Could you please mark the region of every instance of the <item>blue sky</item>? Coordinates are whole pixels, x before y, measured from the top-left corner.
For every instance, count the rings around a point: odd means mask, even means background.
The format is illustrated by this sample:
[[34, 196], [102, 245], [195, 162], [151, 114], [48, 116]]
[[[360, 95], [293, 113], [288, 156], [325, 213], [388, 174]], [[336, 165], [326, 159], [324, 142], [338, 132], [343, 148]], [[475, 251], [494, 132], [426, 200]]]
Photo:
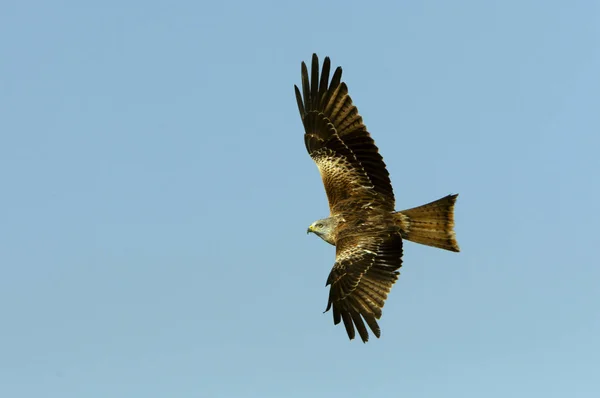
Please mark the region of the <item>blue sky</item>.
[[[145, 2], [10, 1], [0, 5], [0, 316], [0, 395], [4, 397], [396, 397], [596, 397], [600, 392], [600, 272], [598, 227], [600, 122], [600, 4], [590, 1], [411, 1], [368, 3], [355, 1]], [[315, 52], [344, 67], [344, 79], [389, 168], [399, 209], [416, 206], [451, 193], [460, 193], [456, 211], [457, 233], [462, 252], [457, 254], [407, 243], [401, 276], [383, 310], [381, 339], [349, 342], [342, 325], [335, 327], [325, 309], [328, 291], [324, 284], [334, 260], [334, 248], [305, 231], [311, 222], [328, 214], [327, 203], [318, 172], [305, 150], [292, 86], [300, 82], [300, 64]]]

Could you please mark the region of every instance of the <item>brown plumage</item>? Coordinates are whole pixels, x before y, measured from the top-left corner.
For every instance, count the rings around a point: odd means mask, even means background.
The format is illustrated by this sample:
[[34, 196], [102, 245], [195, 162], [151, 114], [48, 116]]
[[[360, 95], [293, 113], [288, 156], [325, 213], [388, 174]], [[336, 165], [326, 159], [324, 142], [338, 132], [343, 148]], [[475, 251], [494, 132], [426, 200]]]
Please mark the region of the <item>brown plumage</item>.
[[451, 195], [426, 205], [395, 213], [395, 198], [386, 166], [349, 95], [346, 84], [341, 81], [342, 68], [338, 67], [330, 80], [330, 59], [326, 57], [319, 77], [319, 59], [313, 54], [310, 80], [306, 63], [302, 63], [302, 92], [295, 86], [296, 97], [305, 132], [304, 139], [308, 152], [317, 165], [323, 181], [329, 204], [330, 214], [328, 218], [317, 221], [308, 229], [336, 247], [336, 261], [326, 283], [331, 284], [327, 310], [333, 309], [334, 325], [343, 321], [349, 338], [353, 339], [357, 330], [364, 343], [369, 340], [367, 325], [375, 336], [380, 337], [380, 329], [376, 320], [380, 318], [387, 296], [398, 277], [402, 261], [403, 239], [453, 251], [459, 251], [454, 232], [453, 210], [457, 195]]

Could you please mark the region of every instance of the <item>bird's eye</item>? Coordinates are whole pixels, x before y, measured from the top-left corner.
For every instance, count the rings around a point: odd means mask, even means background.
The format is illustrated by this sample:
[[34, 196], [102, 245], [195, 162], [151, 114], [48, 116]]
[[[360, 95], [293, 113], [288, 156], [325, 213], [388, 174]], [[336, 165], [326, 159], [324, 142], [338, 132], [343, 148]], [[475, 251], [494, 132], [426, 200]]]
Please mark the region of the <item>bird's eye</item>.
[[319, 223], [317, 223], [316, 226], [318, 228], [322, 228], [323, 226], [323, 224]]

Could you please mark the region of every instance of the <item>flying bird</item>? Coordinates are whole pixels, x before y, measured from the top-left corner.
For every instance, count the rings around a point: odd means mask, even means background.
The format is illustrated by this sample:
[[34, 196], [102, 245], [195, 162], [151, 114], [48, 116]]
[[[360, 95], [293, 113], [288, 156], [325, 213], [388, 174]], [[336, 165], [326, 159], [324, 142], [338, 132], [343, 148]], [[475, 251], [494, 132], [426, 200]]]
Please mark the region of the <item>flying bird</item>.
[[385, 163], [351, 99], [346, 84], [341, 81], [342, 70], [339, 66], [330, 78], [330, 58], [325, 58], [320, 76], [318, 56], [313, 54], [310, 78], [306, 64], [302, 62], [301, 68], [302, 90], [294, 86], [298, 107], [305, 131], [304, 140], [308, 153], [318, 167], [328, 199], [330, 212], [329, 217], [313, 222], [308, 230], [336, 247], [335, 263], [325, 283], [330, 289], [326, 312], [332, 309], [334, 324], [344, 323], [349, 338], [354, 340], [356, 329], [363, 342], [368, 342], [369, 335], [366, 325], [378, 339], [381, 333], [377, 320], [381, 318], [383, 305], [393, 285], [398, 278], [403, 256], [403, 239], [455, 252], [459, 251], [454, 231], [454, 205], [458, 195], [449, 195], [433, 202], [403, 211], [395, 211], [395, 197]]

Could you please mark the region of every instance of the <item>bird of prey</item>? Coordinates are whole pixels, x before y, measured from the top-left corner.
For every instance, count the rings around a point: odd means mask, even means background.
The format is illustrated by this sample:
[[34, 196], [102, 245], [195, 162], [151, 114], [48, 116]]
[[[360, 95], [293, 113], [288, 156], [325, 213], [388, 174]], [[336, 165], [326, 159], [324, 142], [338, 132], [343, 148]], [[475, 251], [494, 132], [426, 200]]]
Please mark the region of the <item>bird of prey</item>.
[[329, 217], [314, 222], [308, 230], [336, 247], [336, 259], [326, 283], [330, 288], [326, 312], [332, 308], [334, 324], [344, 323], [348, 336], [352, 341], [357, 330], [363, 342], [368, 342], [369, 336], [365, 323], [376, 337], [380, 337], [379, 319], [387, 296], [398, 277], [402, 261], [403, 239], [455, 252], [459, 251], [454, 231], [454, 205], [458, 195], [450, 195], [428, 204], [402, 211], [395, 211], [395, 198], [386, 165], [349, 95], [347, 85], [341, 81], [342, 70], [339, 66], [330, 78], [330, 58], [325, 58], [320, 76], [318, 56], [313, 53], [310, 77], [306, 64], [302, 62], [301, 70], [302, 90], [294, 86], [298, 106], [305, 131], [304, 138], [307, 151], [318, 167], [328, 199], [330, 212]]

